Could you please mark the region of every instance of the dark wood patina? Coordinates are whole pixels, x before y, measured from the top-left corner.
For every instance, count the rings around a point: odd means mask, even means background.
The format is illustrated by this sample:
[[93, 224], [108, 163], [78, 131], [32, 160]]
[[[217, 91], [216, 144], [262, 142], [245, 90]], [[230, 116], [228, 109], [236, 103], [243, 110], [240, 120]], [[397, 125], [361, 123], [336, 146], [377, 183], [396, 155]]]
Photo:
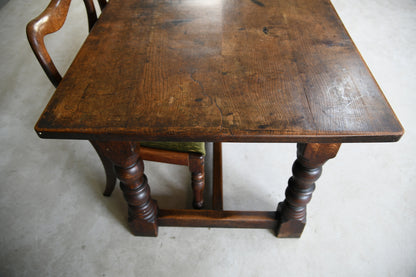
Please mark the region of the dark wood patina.
[[[100, 141], [99, 147], [119, 168], [117, 172], [129, 207], [129, 219], [133, 233], [137, 235], [157, 235], [157, 225], [244, 227], [276, 228], [279, 237], [299, 237], [306, 222], [306, 206], [310, 199], [323, 164], [335, 156], [341, 143], [360, 142], [391, 142], [399, 140], [403, 133], [403, 129], [341, 22], [329, 0], [265, 0], [161, 1], [113, 0], [109, 2], [35, 127], [37, 133], [41, 138], [84, 139]], [[298, 142], [298, 158], [293, 167], [293, 176], [289, 181], [285, 201], [280, 204], [277, 212], [256, 212], [222, 211], [221, 159], [216, 157], [214, 193], [214, 211], [157, 210], [157, 205], [151, 198], [141, 162], [139, 145], [134, 141], [175, 141], [248, 142]], [[221, 146], [217, 143], [215, 153], [221, 153]]]

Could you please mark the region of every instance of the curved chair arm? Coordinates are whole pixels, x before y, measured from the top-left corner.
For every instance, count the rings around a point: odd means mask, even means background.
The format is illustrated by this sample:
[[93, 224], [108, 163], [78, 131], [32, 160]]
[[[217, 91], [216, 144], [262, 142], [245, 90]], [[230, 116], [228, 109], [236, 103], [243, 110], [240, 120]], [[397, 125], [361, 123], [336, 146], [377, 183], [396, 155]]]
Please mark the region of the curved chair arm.
[[[55, 87], [57, 87], [62, 78], [55, 66], [44, 44], [44, 37], [61, 29], [66, 19], [71, 1], [72, 0], [52, 0], [46, 9], [37, 17], [28, 23], [26, 27], [26, 31], [29, 43], [34, 53], [46, 74]], [[89, 25], [89, 29], [90, 31], [97, 19], [95, 9], [92, 0], [83, 0], [87, 10]]]
[[97, 20], [97, 15], [93, 1], [94, 0], [83, 0], [86, 8], [88, 19], [89, 27], [89, 31], [91, 31], [92, 27], [93, 27]]

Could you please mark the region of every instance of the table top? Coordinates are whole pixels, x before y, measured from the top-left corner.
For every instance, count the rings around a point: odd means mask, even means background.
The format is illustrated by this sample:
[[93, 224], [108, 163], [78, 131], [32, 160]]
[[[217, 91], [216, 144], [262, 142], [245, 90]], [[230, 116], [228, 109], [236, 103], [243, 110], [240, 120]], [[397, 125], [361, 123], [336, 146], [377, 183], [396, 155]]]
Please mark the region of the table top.
[[396, 141], [403, 135], [403, 129], [345, 29], [329, 0], [175, 0], [163, 1], [111, 0], [86, 40], [39, 120], [35, 128], [41, 138], [139, 140], [275, 142], [361, 142]]

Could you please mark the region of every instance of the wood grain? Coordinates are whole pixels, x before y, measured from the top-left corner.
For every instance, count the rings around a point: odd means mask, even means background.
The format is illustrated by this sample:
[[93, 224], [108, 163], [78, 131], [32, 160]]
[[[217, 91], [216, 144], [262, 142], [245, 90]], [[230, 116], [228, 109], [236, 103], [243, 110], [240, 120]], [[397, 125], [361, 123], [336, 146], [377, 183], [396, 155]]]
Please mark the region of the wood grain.
[[289, 142], [367, 142], [396, 141], [403, 135], [403, 129], [328, 0], [297, 0], [255, 1], [247, 0], [185, 1], [156, 1], [112, 0], [108, 4], [35, 128], [40, 137], [52, 138], [135, 140]]

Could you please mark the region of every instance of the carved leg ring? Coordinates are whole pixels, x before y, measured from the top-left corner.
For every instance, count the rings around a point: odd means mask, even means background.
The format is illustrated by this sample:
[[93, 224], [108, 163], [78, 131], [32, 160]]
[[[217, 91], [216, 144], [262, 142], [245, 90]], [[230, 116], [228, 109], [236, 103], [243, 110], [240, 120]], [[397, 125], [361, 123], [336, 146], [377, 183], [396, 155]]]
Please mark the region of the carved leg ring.
[[314, 143], [310, 144], [297, 144], [297, 160], [295, 161], [292, 169], [293, 175], [289, 180], [285, 195], [286, 199], [278, 205], [278, 217], [277, 237], [296, 238], [300, 237], [306, 223], [306, 206], [311, 200], [313, 191], [315, 190], [315, 183], [321, 175], [322, 171], [322, 165], [328, 160], [335, 157], [341, 144], [321, 144]]
[[139, 236], [157, 236], [158, 227], [157, 222], [157, 218], [158, 208], [156, 202], [151, 198], [150, 189], [148, 185], [146, 176], [144, 174], [144, 165], [139, 153], [139, 143], [131, 142], [98, 142], [96, 143], [106, 155], [115, 165], [115, 171], [121, 183], [120, 185], [128, 205], [128, 220], [130, 228], [133, 234]]

